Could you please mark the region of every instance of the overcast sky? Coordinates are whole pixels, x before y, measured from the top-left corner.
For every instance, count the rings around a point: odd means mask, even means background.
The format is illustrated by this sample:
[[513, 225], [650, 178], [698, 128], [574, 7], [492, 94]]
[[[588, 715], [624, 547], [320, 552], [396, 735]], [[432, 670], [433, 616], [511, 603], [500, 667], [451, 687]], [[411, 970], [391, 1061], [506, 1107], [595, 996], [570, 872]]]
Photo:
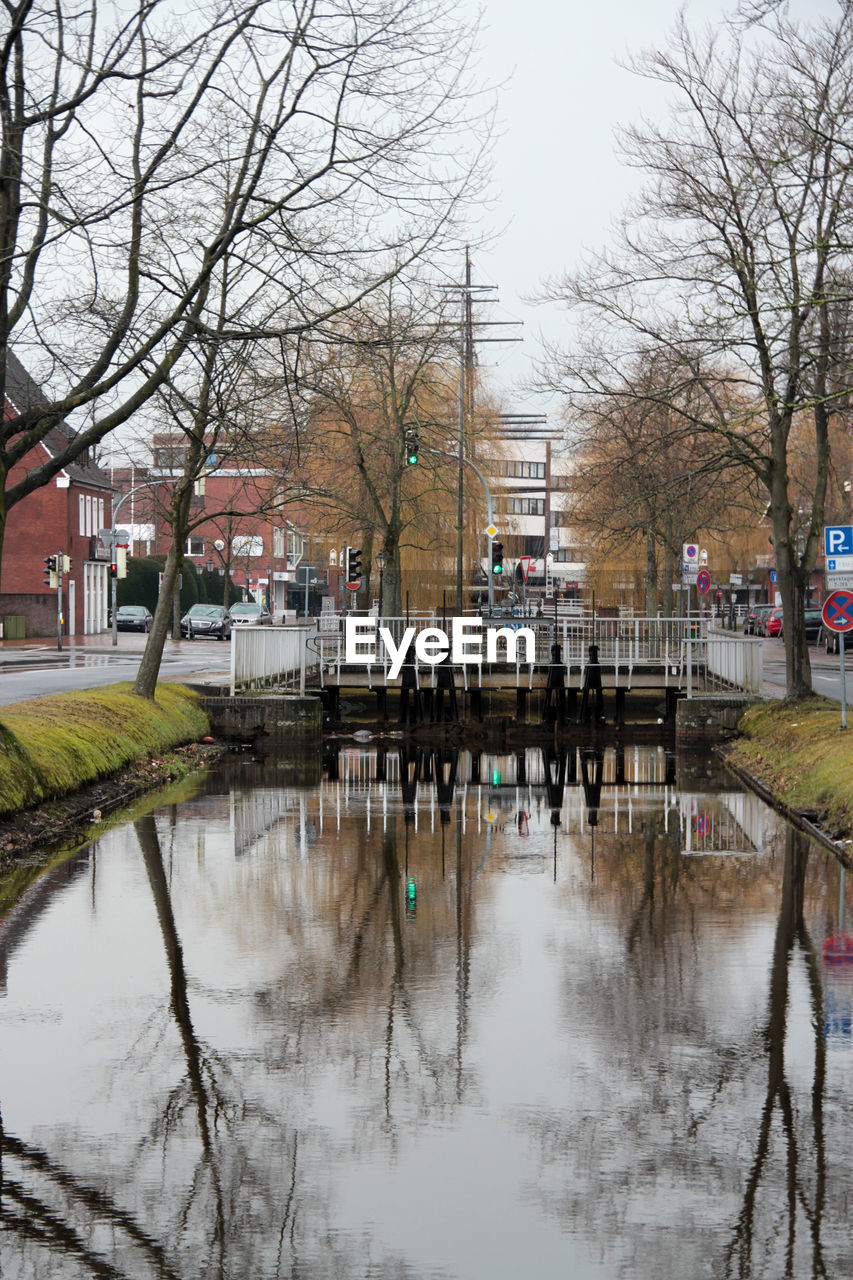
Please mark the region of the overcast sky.
[[[509, 80], [499, 97], [500, 136], [495, 147], [495, 189], [499, 198], [491, 215], [494, 226], [505, 228], [495, 244], [474, 254], [474, 281], [498, 285], [501, 306], [490, 311], [493, 318], [523, 320], [524, 343], [517, 347], [480, 346], [480, 365], [495, 365], [493, 377], [509, 394], [508, 408], [526, 411], [548, 407], [545, 401], [526, 401], [511, 389], [529, 370], [540, 349], [538, 335], [543, 327], [552, 339], [560, 335], [566, 322], [557, 313], [525, 304], [522, 298], [537, 291], [544, 280], [575, 264], [583, 249], [592, 250], [607, 242], [610, 223], [618, 214], [639, 175], [621, 165], [615, 148], [615, 128], [644, 114], [661, 117], [667, 103], [664, 91], [620, 66], [630, 53], [661, 44], [672, 27], [680, 6], [673, 0], [490, 0], [483, 0], [482, 73], [492, 84]], [[693, 0], [684, 6], [691, 24], [718, 23], [737, 1]], [[836, 13], [835, 0], [789, 0], [789, 16], [806, 19]]]

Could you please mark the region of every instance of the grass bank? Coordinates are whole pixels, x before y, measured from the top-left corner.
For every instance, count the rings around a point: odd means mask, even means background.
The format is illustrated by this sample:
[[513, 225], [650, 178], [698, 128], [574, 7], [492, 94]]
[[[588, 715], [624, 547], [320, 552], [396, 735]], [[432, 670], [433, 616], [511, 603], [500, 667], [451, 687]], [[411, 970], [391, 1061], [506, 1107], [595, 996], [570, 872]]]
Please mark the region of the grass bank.
[[0, 708], [0, 817], [67, 794], [122, 770], [130, 764], [200, 738], [209, 731], [209, 723], [193, 692], [180, 685], [159, 684], [154, 702], [133, 695], [130, 684], [118, 684], [109, 687], [51, 695]]
[[726, 749], [726, 758], [762, 783], [786, 807], [807, 817], [834, 839], [849, 837], [853, 831], [853, 728], [842, 731], [840, 704], [816, 697], [792, 704], [774, 702], [754, 707], [745, 714], [738, 727], [742, 735]]

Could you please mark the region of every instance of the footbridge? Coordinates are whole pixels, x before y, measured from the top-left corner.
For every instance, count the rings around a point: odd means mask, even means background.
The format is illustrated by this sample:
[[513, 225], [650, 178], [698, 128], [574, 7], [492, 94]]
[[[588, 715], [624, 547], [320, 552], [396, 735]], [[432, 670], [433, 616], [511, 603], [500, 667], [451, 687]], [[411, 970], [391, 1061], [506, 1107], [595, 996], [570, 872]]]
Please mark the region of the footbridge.
[[623, 722], [629, 694], [656, 693], [665, 705], [665, 719], [672, 719], [676, 700], [714, 692], [734, 692], [760, 696], [762, 682], [761, 641], [718, 629], [703, 619], [581, 616], [551, 618], [484, 618], [474, 615], [451, 619], [430, 612], [396, 619], [324, 615], [316, 627], [236, 628], [232, 637], [231, 693], [267, 687], [299, 686], [300, 691], [319, 691], [336, 717], [342, 697], [374, 696], [378, 719], [412, 723], [428, 720], [482, 719], [498, 696], [513, 695], [515, 718], [519, 720], [603, 719], [605, 697], [614, 703], [614, 719]]

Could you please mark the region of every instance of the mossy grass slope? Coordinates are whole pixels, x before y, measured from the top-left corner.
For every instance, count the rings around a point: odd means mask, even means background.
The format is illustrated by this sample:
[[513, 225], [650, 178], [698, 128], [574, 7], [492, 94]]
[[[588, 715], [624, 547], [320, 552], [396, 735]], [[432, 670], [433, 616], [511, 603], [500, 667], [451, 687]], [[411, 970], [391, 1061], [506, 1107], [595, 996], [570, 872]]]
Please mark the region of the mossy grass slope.
[[728, 754], [733, 761], [765, 785], [789, 808], [812, 816], [832, 836], [848, 835], [853, 829], [853, 729], [841, 730], [841, 705], [815, 696], [796, 703], [776, 702], [751, 708], [738, 725], [742, 736], [734, 742]]
[[131, 763], [201, 738], [209, 729], [209, 722], [193, 692], [178, 684], [159, 684], [154, 702], [134, 695], [130, 684], [118, 684], [109, 687], [51, 695], [11, 705], [0, 710], [0, 816], [68, 793], [115, 773]]

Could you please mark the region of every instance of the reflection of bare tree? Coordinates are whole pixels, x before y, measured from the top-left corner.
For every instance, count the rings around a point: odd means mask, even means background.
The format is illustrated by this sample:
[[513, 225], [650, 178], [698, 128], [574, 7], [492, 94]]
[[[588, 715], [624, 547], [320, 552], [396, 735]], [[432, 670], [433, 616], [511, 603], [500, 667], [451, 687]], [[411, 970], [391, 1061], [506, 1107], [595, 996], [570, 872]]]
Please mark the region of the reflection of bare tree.
[[[107, 1280], [125, 1280], [126, 1270], [112, 1265], [90, 1241], [99, 1226], [107, 1225], [118, 1248], [129, 1245], [160, 1280], [180, 1280], [179, 1274], [169, 1265], [166, 1252], [160, 1242], [142, 1227], [135, 1217], [121, 1208], [110, 1195], [78, 1178], [44, 1151], [5, 1132], [0, 1119], [0, 1218], [4, 1231], [50, 1251], [51, 1256], [62, 1256], [79, 1262], [87, 1267], [87, 1274]], [[9, 1176], [9, 1164], [20, 1165], [21, 1177]], [[42, 1189], [40, 1194], [26, 1187], [27, 1176]]]
[[[727, 1274], [746, 1280], [753, 1275], [753, 1255], [758, 1195], [770, 1156], [773, 1118], [778, 1106], [785, 1141], [786, 1179], [785, 1211], [787, 1220], [784, 1256], [785, 1278], [794, 1276], [798, 1204], [802, 1207], [810, 1228], [813, 1278], [827, 1275], [822, 1255], [821, 1234], [826, 1182], [823, 1107], [825, 1075], [825, 1048], [823, 1038], [823, 992], [816, 954], [804, 922], [803, 897], [809, 845], [805, 836], [789, 827], [786, 833], [782, 892], [771, 968], [768, 1017], [763, 1036], [767, 1055], [767, 1084], [753, 1160], [744, 1189], [743, 1202], [727, 1257]], [[815, 1170], [815, 1186], [811, 1203], [801, 1166], [796, 1116], [785, 1064], [785, 1050], [791, 964], [798, 950], [805, 962], [808, 974], [814, 1036], [814, 1069], [811, 1106]], [[759, 1261], [759, 1272], [764, 1273], [765, 1258]], [[774, 1196], [773, 1212], [778, 1211]]]
[[[209, 1062], [205, 1061], [193, 1027], [188, 998], [182, 950], [177, 931], [154, 816], [149, 814], [136, 821], [135, 827], [146, 868], [163, 940], [170, 976], [172, 1011], [179, 1030], [187, 1065], [187, 1076], [196, 1111], [204, 1163], [209, 1173], [213, 1192], [214, 1215], [213, 1240], [221, 1272], [225, 1242], [223, 1195], [215, 1145], [212, 1139], [210, 1113], [215, 1099], [215, 1077]], [[169, 1105], [169, 1112], [176, 1105], [181, 1091], [180, 1085]], [[189, 1216], [189, 1204], [181, 1215], [186, 1220]]]

